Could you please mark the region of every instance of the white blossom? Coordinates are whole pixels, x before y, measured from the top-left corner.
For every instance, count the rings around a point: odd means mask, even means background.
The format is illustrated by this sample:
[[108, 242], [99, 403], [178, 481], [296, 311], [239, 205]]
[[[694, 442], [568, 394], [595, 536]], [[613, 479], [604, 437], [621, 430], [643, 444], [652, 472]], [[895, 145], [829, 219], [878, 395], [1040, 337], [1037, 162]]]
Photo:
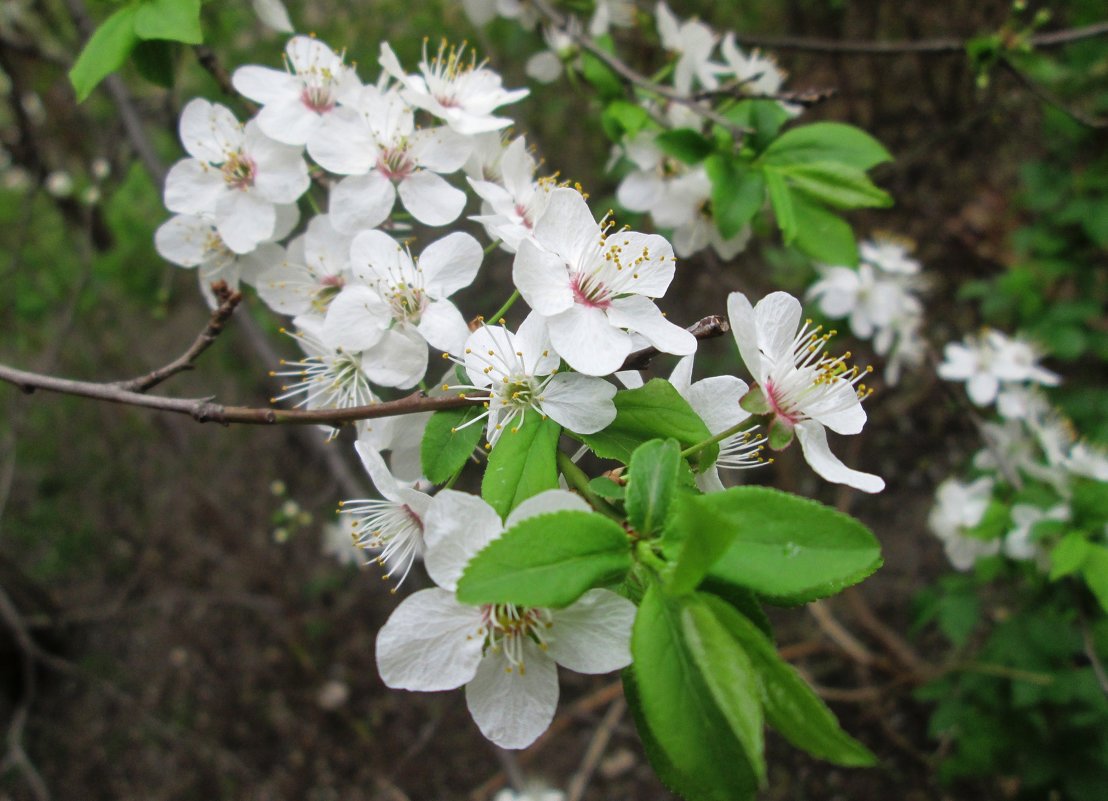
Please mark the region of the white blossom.
[[499, 181], [490, 181], [469, 179], [469, 183], [484, 202], [483, 214], [470, 218], [484, 226], [491, 239], [500, 239], [505, 250], [515, 254], [522, 239], [533, 238], [535, 224], [545, 211], [556, 184], [553, 178], [535, 179], [536, 162], [527, 149], [525, 138], [519, 137], [511, 142], [503, 151], [499, 164]]
[[674, 259], [670, 245], [663, 237], [628, 231], [605, 231], [594, 219], [582, 195], [571, 188], [554, 189], [546, 210], [535, 226], [535, 241], [523, 240], [513, 264], [513, 280], [526, 302], [547, 322], [553, 347], [577, 372], [598, 376], [617, 371], [634, 347], [633, 332], [663, 352], [687, 356], [696, 350], [696, 339], [689, 332], [667, 321], [651, 299], [662, 296], [674, 277]]
[[289, 245], [286, 258], [272, 265], [258, 277], [256, 284], [260, 296], [271, 309], [280, 313], [295, 316], [311, 314], [322, 318], [330, 304], [350, 279], [350, 248], [352, 237], [336, 230], [329, 215], [316, 215], [310, 221], [304, 234], [294, 239]]
[[753, 308], [744, 294], [736, 292], [728, 296], [728, 314], [742, 360], [757, 382], [744, 400], [744, 409], [771, 414], [770, 445], [778, 447], [774, 437], [780, 437], [786, 446], [795, 432], [807, 463], [824, 479], [872, 493], [884, 489], [884, 482], [880, 477], [848, 468], [829, 450], [825, 427], [840, 434], [857, 434], [867, 419], [860, 400], [867, 394], [864, 386], [854, 387], [866, 373], [848, 365], [845, 357], [829, 357], [822, 352], [831, 335], [821, 333], [821, 327], [811, 328], [810, 320], [801, 325], [801, 304], [785, 292], [770, 293]]
[[[1056, 385], [1061, 381], [1056, 374], [1038, 365], [1038, 353], [1030, 343], [1017, 339], [1012, 339], [994, 329], [986, 329], [981, 336], [969, 336], [961, 343], [948, 343], [944, 349], [944, 359], [937, 371], [940, 377], [952, 381], [965, 381], [967, 393], [975, 405], [984, 406], [993, 403], [1001, 392], [1022, 384]], [[1021, 406], [1010, 397], [1004, 405], [1009, 417], [1017, 416]]]
[[664, 2], [659, 2], [655, 8], [658, 31], [663, 46], [666, 50], [679, 54], [674, 73], [674, 86], [679, 93], [686, 95], [691, 92], [694, 80], [698, 80], [701, 87], [708, 90], [716, 89], [719, 85], [716, 76], [720, 69], [720, 65], [710, 60], [719, 38], [710, 27], [696, 19], [680, 21]]
[[279, 32], [290, 33], [294, 30], [285, 7], [281, 0], [252, 0], [252, 6], [255, 13], [265, 25]]
[[416, 592], [397, 607], [377, 636], [377, 663], [383, 681], [389, 687], [422, 691], [450, 690], [465, 684], [467, 705], [481, 732], [503, 748], [526, 748], [551, 724], [559, 695], [556, 664], [582, 673], [604, 673], [624, 667], [631, 662], [629, 643], [635, 608], [631, 602], [605, 589], [592, 589], [565, 609], [530, 608], [503, 604], [478, 606], [461, 605], [454, 596], [457, 583], [471, 557], [508, 528], [529, 517], [562, 510], [589, 511], [579, 496], [553, 489], [522, 502], [502, 524], [496, 512], [480, 498], [446, 489], [433, 498], [424, 520], [425, 566], [438, 587]]
[[1014, 504], [1011, 509], [1011, 516], [1014, 526], [1003, 538], [1002, 551], [1008, 558], [1020, 561], [1034, 561], [1044, 570], [1049, 570], [1050, 564], [1049, 556], [1038, 541], [1032, 538], [1033, 530], [1041, 521], [1068, 521], [1070, 517], [1070, 509], [1064, 502], [1045, 510], [1030, 504]]
[[937, 489], [936, 502], [928, 518], [929, 527], [943, 543], [946, 554], [952, 565], [959, 571], [968, 571], [979, 559], [998, 554], [1001, 547], [1000, 539], [985, 540], [965, 535], [965, 531], [972, 528], [980, 523], [991, 500], [994, 483], [990, 477], [981, 477], [968, 485], [951, 478], [941, 483]]

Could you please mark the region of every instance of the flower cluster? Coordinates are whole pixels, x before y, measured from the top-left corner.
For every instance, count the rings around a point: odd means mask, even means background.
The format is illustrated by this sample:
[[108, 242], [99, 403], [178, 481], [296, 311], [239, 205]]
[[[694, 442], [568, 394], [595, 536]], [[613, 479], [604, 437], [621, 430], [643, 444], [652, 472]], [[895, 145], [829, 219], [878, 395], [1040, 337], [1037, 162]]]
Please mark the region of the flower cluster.
[[951, 381], [964, 381], [970, 400], [978, 406], [988, 406], [996, 402], [999, 413], [1007, 419], [1022, 419], [1031, 414], [1031, 390], [1038, 386], [1056, 386], [1060, 380], [1056, 374], [1038, 365], [1040, 355], [1033, 344], [1017, 338], [1011, 338], [996, 329], [986, 329], [979, 335], [967, 336], [962, 343], [948, 343], [944, 349], [944, 361], [938, 367], [938, 376]]
[[809, 288], [807, 298], [814, 301], [825, 316], [832, 319], [847, 319], [852, 333], [861, 340], [873, 340], [874, 351], [887, 358], [886, 382], [895, 385], [904, 366], [919, 366], [926, 350], [922, 334], [923, 310], [918, 294], [921, 284], [919, 262], [911, 257], [911, 243], [885, 236], [861, 243], [859, 267], [819, 265], [820, 279]]
[[[594, 214], [580, 188], [543, 175], [523, 136], [507, 140], [501, 107], [525, 98], [527, 90], [511, 90], [466, 47], [426, 48], [417, 73], [406, 72], [387, 42], [380, 46], [378, 76], [367, 84], [341, 54], [315, 38], [295, 35], [286, 46], [283, 70], [248, 65], [233, 72], [233, 86], [260, 109], [243, 124], [226, 107], [196, 99], [185, 107], [179, 130], [189, 157], [175, 165], [166, 180], [165, 203], [176, 214], [156, 232], [158, 252], [182, 267], [197, 267], [202, 287], [217, 279], [252, 285], [271, 310], [292, 318], [291, 335], [304, 354], [273, 372], [285, 382], [277, 399], [312, 409], [363, 408], [410, 389], [464, 397], [475, 408], [454, 431], [481, 425], [485, 437], [462, 456], [477, 458], [538, 416], [579, 439], [605, 430], [617, 417], [615, 373], [625, 386], [641, 386], [642, 376], [622, 369], [632, 353], [647, 348], [682, 357], [669, 381], [719, 444], [719, 457], [695, 477], [703, 493], [723, 490], [719, 469], [745, 469], [766, 463], [765, 447], [786, 448], [795, 434], [808, 461], [820, 476], [874, 493], [884, 485], [880, 478], [846, 468], [828, 449], [825, 427], [842, 434], [859, 433], [864, 422], [862, 372], [822, 352], [829, 337], [800, 323], [800, 301], [778, 292], [753, 306], [738, 292], [727, 304], [740, 353], [756, 384], [725, 375], [693, 381], [694, 334], [667, 319], [658, 305], [676, 275], [674, 247], [661, 235], [632, 231]], [[355, 449], [379, 497], [345, 501], [340, 509], [346, 540], [372, 556], [399, 589], [419, 561], [436, 586], [405, 597], [378, 634], [376, 655], [382, 679], [391, 687], [432, 692], [465, 686], [469, 710], [484, 735], [506, 748], [526, 747], [548, 727], [558, 698], [557, 665], [590, 674], [626, 667], [635, 604], [609, 589], [593, 588], [563, 608], [462, 604], [455, 590], [471, 557], [523, 520], [562, 511], [589, 511], [581, 495], [549, 489], [499, 511], [480, 498], [447, 488], [431, 494], [419, 451], [430, 413], [360, 421]], [[631, 208], [648, 194], [658, 222], [674, 229], [685, 253], [713, 240], [703, 210], [709, 193], [702, 170], [672, 182], [646, 139], [628, 144], [641, 168], [619, 191]], [[723, 75], [740, 80], [733, 43], [723, 42], [728, 67], [689, 59], [715, 47], [715, 36], [700, 23], [678, 24], [663, 5], [658, 10], [665, 46], [680, 52], [676, 81], [707, 86]], [[512, 296], [490, 320], [460, 311], [457, 296], [476, 281], [488, 255], [499, 249], [511, 264]], [[599, 3], [593, 27], [622, 21], [624, 3]], [[530, 309], [514, 327], [505, 319], [519, 299]], [[431, 372], [432, 351], [453, 363], [445, 374]], [[468, 207], [471, 231], [487, 235], [487, 245], [460, 229]], [[526, 5], [500, 2], [499, 12], [526, 14]], [[674, 202], [676, 184], [687, 187], [687, 201]]]

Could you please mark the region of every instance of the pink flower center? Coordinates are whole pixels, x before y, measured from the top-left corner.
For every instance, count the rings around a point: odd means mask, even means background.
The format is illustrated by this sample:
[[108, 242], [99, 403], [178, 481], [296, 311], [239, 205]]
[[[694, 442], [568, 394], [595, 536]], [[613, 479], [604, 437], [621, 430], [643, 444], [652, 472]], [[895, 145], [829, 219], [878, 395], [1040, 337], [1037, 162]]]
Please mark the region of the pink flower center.
[[314, 112], [321, 114], [329, 112], [334, 108], [335, 103], [329, 91], [326, 87], [318, 86], [306, 86], [303, 90], [301, 96], [301, 100], [305, 107]]
[[778, 419], [792, 427], [802, 419], [802, 413], [791, 404], [785, 395], [772, 381], [767, 379], [763, 385], [763, 391], [773, 413]]
[[416, 169], [416, 165], [409, 155], [406, 148], [396, 148], [382, 151], [377, 163], [377, 169], [388, 178], [393, 181], [400, 181], [407, 177]]
[[232, 189], [245, 190], [254, 185], [256, 173], [256, 163], [251, 158], [240, 151], [236, 151], [228, 156], [227, 160], [222, 164], [220, 168], [227, 186]]
[[606, 310], [611, 306], [611, 291], [595, 276], [576, 272], [571, 279], [571, 287], [575, 303], [591, 308]]

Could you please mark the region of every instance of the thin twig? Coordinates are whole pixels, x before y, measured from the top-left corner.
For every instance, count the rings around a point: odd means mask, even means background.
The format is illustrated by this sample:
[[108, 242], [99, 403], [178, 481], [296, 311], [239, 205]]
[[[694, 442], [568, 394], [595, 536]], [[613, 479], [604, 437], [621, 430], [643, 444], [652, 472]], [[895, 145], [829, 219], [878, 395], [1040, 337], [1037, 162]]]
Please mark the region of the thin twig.
[[[801, 51], [826, 54], [840, 54], [886, 56], [927, 53], [932, 54], [965, 53], [967, 41], [959, 38], [945, 37], [912, 41], [858, 41], [735, 33], [738, 44], [781, 50]], [[1108, 35], [1108, 22], [1101, 22], [1087, 26], [1031, 35], [1025, 41], [1035, 48], [1049, 48], [1062, 46], [1082, 40]]]
[[130, 392], [145, 392], [181, 372], [194, 369], [196, 359], [213, 344], [243, 298], [240, 291], [230, 289], [225, 281], [218, 281], [211, 286], [212, 290], [219, 303], [218, 307], [213, 310], [207, 323], [191, 345], [183, 354], [173, 361], [142, 376], [126, 381], [115, 382], [115, 386]]
[[234, 88], [230, 74], [220, 61], [216, 53], [209, 47], [205, 45], [198, 45], [193, 48], [198, 62], [209, 74], [223, 93], [229, 97], [237, 98], [242, 104], [245, 110], [251, 115], [257, 114], [259, 108], [256, 104], [244, 97]]
[[808, 610], [816, 621], [822, 631], [830, 638], [857, 663], [866, 666], [875, 665], [878, 661], [876, 656], [837, 620], [824, 601], [816, 601], [807, 605]]
[[1108, 120], [1091, 117], [1066, 104], [1062, 99], [1019, 69], [1008, 58], [1001, 58], [999, 62], [1002, 68], [1016, 79], [1019, 84], [1040, 101], [1059, 110], [1076, 122], [1081, 125], [1096, 130], [1108, 129]]
[[616, 727], [626, 711], [627, 705], [625, 698], [619, 696], [612, 704], [597, 728], [586, 751], [580, 767], [570, 780], [567, 790], [566, 801], [580, 801]]
[[1082, 636], [1084, 652], [1089, 660], [1095, 676], [1102, 691], [1108, 696], [1108, 674], [1096, 651], [1096, 646], [1085, 614], [1078, 603], [1078, 618]]
[[746, 129], [697, 100], [694, 96], [682, 93], [675, 89], [658, 83], [636, 71], [616, 56], [606, 50], [588, 35], [569, 27], [567, 18], [545, 0], [531, 0], [533, 7], [554, 27], [559, 29], [580, 47], [605, 64], [628, 84], [687, 107], [699, 115], [729, 131], [737, 141], [747, 133]]
[[[711, 315], [700, 320], [687, 329], [691, 333], [699, 340], [715, 338], [723, 335], [731, 330], [728, 321], [719, 315]], [[630, 353], [619, 370], [642, 370], [647, 368], [651, 360], [661, 352], [656, 348], [652, 346]]]

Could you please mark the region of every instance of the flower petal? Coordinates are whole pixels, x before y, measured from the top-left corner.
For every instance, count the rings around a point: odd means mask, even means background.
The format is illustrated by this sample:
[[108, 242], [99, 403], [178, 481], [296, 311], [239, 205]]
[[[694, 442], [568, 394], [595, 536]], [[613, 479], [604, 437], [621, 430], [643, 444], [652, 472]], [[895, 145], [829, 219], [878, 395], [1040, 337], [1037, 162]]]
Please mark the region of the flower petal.
[[733, 292], [728, 297], [727, 303], [728, 317], [743, 363], [759, 385], [764, 383], [768, 366], [765, 364], [759, 348], [757, 328], [754, 309], [745, 295], [740, 292]]
[[616, 393], [616, 387], [604, 379], [575, 373], [559, 373], [553, 377], [544, 389], [539, 400], [542, 412], [567, 429], [578, 434], [590, 434], [598, 432], [612, 423], [617, 413], [613, 400]]
[[452, 354], [457, 355], [462, 353], [470, 333], [467, 323], [455, 305], [448, 300], [437, 300], [430, 303], [421, 314], [418, 330], [420, 334], [432, 348]]
[[687, 330], [668, 321], [652, 300], [641, 295], [631, 295], [613, 300], [607, 314], [609, 323], [642, 335], [649, 343], [660, 351], [677, 355], [689, 355], [695, 352], [698, 344], [696, 338]]
[[274, 205], [251, 192], [238, 190], [223, 193], [218, 200], [216, 206], [216, 224], [221, 238], [232, 251], [241, 254], [252, 251], [259, 243], [270, 238], [276, 224], [276, 214]]
[[178, 213], [214, 216], [219, 199], [226, 191], [226, 185], [220, 171], [197, 159], [184, 159], [173, 165], [166, 177], [164, 193], [164, 203], [169, 210]]
[[238, 150], [242, 145], [244, 136], [242, 127], [229, 109], [219, 104], [213, 104], [201, 98], [195, 98], [186, 105], [182, 112], [179, 125], [179, 130], [182, 142], [187, 152], [192, 156], [202, 161], [219, 164], [225, 161], [230, 154]]
[[405, 599], [394, 611], [377, 635], [376, 654], [378, 669], [384, 683], [391, 688], [424, 691], [436, 691], [454, 689], [472, 680], [482, 659], [483, 637], [478, 633], [482, 623], [480, 608], [459, 605], [451, 593], [435, 587], [417, 592]]
[[449, 224], [458, 218], [465, 206], [466, 196], [464, 192], [452, 186], [438, 174], [427, 170], [421, 170], [412, 174], [399, 183], [398, 190], [401, 201], [405, 207], [418, 221], [431, 226], [440, 226]]
[[586, 202], [578, 191], [567, 188], [560, 188], [552, 191], [546, 210], [535, 226], [535, 238], [545, 249], [562, 257], [564, 261], [572, 265], [580, 263], [584, 254], [601, 240], [601, 230]]
[[529, 746], [549, 727], [556, 710], [559, 690], [555, 663], [528, 640], [523, 643], [524, 663], [522, 669], [511, 669], [503, 655], [491, 653], [482, 660], [472, 681], [466, 685], [467, 706], [476, 724], [486, 738], [503, 748], [520, 749]]
[[371, 171], [367, 175], [346, 177], [332, 189], [328, 206], [332, 223], [336, 229], [344, 233], [354, 234], [361, 230], [374, 228], [385, 220], [391, 212], [395, 201], [396, 193], [392, 182], [376, 171]]
[[328, 308], [322, 331], [323, 340], [330, 347], [362, 352], [374, 346], [381, 340], [386, 326], [391, 318], [388, 306], [375, 291], [366, 286], [352, 285], [344, 288], [334, 299]]
[[565, 311], [573, 306], [573, 294], [564, 260], [559, 256], [541, 249], [529, 240], [524, 239], [520, 244], [513, 263], [512, 278], [514, 284], [530, 307], [538, 313], [548, 317]]
[[389, 329], [384, 332], [379, 342], [366, 352], [363, 357], [363, 367], [371, 382], [390, 387], [407, 388], [415, 386], [425, 375], [428, 362], [428, 352], [427, 343], [413, 327], [402, 325]]
[[579, 495], [560, 489], [550, 489], [522, 501], [507, 517], [504, 524], [506, 530], [522, 521], [535, 516], [561, 511], [577, 511], [590, 512], [591, 508]]
[[830, 482], [844, 484], [868, 493], [882, 492], [886, 483], [878, 476], [854, 470], [844, 465], [830, 450], [823, 425], [813, 420], [799, 422], [794, 428], [805, 459], [816, 473]]
[[713, 376], [694, 383], [683, 395], [695, 411], [704, 421], [710, 432], [715, 435], [738, 424], [749, 417], [750, 413], [739, 406], [739, 401], [750, 388], [744, 381], [732, 376]]
[[486, 545], [501, 535], [502, 529], [500, 517], [492, 507], [479, 497], [452, 490], [443, 490], [435, 495], [424, 519], [426, 551], [425, 564], [429, 575], [441, 587], [452, 591], [470, 559]]
[[777, 361], [791, 354], [792, 345], [801, 321], [802, 311], [800, 302], [793, 296], [785, 292], [774, 292], [760, 300], [754, 309], [755, 323], [758, 336], [758, 344], [761, 349], [770, 359]]
[[607, 589], [591, 589], [568, 608], [552, 611], [553, 622], [548, 653], [559, 664], [574, 671], [591, 674], [604, 673], [623, 668], [631, 663], [630, 639], [636, 608], [632, 602]]
[[483, 260], [483, 250], [479, 242], [471, 235], [461, 232], [455, 232], [432, 243], [423, 250], [419, 259], [419, 267], [423, 273], [425, 290], [434, 298], [446, 298], [458, 290], [470, 285], [475, 278]]
[[587, 375], [600, 376], [609, 374], [620, 368], [632, 348], [632, 337], [610, 323], [607, 315], [599, 309], [575, 304], [570, 308], [547, 319], [552, 344], [557, 352], [576, 370]]

